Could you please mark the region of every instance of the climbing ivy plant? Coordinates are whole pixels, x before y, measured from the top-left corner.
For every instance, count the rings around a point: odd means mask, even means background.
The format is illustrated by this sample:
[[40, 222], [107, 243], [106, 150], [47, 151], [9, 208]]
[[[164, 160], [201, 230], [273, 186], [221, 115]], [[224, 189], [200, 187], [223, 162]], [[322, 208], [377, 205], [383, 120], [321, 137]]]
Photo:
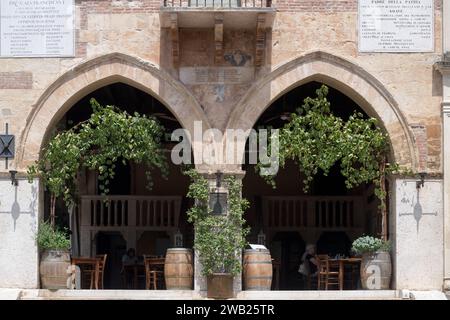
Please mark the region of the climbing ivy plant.
[[195, 205], [188, 210], [188, 221], [194, 224], [195, 230], [195, 236], [194, 247], [199, 253], [199, 257], [202, 264], [202, 273], [206, 276], [216, 273], [229, 273], [233, 275], [238, 275], [241, 271], [240, 255], [242, 250], [247, 245], [246, 238], [249, 232], [249, 228], [245, 226], [245, 221], [243, 217], [244, 212], [249, 207], [249, 202], [241, 196], [242, 185], [241, 181], [232, 176], [225, 178], [225, 182], [228, 188], [228, 216], [220, 216], [212, 215], [212, 210], [208, 207], [209, 193], [209, 185], [208, 180], [193, 169], [184, 172], [191, 178], [191, 182], [187, 196], [195, 200]]
[[[279, 151], [278, 159], [280, 167], [284, 167], [289, 158], [297, 164], [299, 169], [305, 176], [303, 183], [304, 191], [308, 192], [314, 177], [320, 173], [326, 176], [334, 165], [340, 165], [340, 173], [344, 176], [346, 187], [350, 189], [362, 184], [371, 182], [375, 184], [375, 193], [381, 203], [380, 208], [382, 216], [382, 238], [387, 239], [387, 232], [386, 221], [387, 217], [385, 180], [388, 174], [401, 172], [398, 165], [387, 161], [389, 150], [389, 140], [387, 135], [377, 126], [378, 122], [373, 118], [364, 118], [361, 113], [355, 112], [345, 121], [331, 112], [330, 103], [327, 99], [328, 89], [325, 85], [316, 91], [316, 98], [307, 97], [303, 104], [295, 113], [291, 114], [291, 119], [279, 132], [279, 140], [271, 143], [278, 143]], [[266, 181], [275, 187], [274, 176], [263, 176]], [[261, 163], [257, 163], [256, 169], [261, 175], [261, 170], [265, 166]]]
[[39, 176], [44, 185], [51, 195], [50, 216], [51, 226], [55, 226], [55, 205], [57, 197], [62, 197], [67, 205], [73, 202], [76, 191], [76, 180], [79, 170], [83, 168], [94, 170], [98, 173], [99, 187], [103, 195], [107, 195], [109, 191], [109, 185], [115, 174], [115, 164], [119, 161], [131, 161], [145, 164], [148, 169], [146, 173], [148, 182], [148, 189], [152, 187], [151, 170], [157, 168], [166, 176], [168, 171], [167, 160], [163, 152], [161, 141], [164, 132], [163, 128], [156, 119], [135, 113], [131, 115], [113, 106], [102, 106], [94, 99], [90, 100], [93, 112], [89, 119], [68, 130], [59, 133], [51, 138], [40, 159], [28, 168], [28, 176], [31, 181], [35, 176]]

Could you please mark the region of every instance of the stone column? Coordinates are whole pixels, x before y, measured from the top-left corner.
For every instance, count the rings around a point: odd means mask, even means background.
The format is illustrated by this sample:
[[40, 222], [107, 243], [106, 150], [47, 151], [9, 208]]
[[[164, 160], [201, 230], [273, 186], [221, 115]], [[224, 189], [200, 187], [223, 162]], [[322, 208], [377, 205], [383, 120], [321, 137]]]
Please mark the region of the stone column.
[[[202, 266], [199, 261], [199, 257], [198, 253], [194, 250], [194, 290], [200, 292], [201, 295], [206, 295], [207, 285], [206, 278], [202, 274]], [[201, 174], [207, 178], [210, 186], [210, 190], [214, 190], [216, 185], [216, 180], [215, 171], [201, 171]], [[227, 171], [223, 172], [222, 181], [224, 181], [225, 177], [233, 175], [238, 179], [242, 179], [244, 175], [244, 171], [236, 170], [234, 171]], [[234, 279], [233, 287], [236, 294], [242, 291], [242, 279], [241, 275], [237, 275]], [[227, 188], [222, 184], [219, 192], [228, 192]]]
[[[443, 120], [442, 127], [443, 125], [443, 161], [444, 183], [443, 191], [444, 195], [443, 199], [444, 205], [444, 287], [446, 290], [450, 290], [450, 65], [449, 56], [447, 55], [442, 62], [437, 63], [436, 67], [441, 73], [443, 77], [443, 100], [442, 104]], [[444, 1], [444, 12], [447, 14], [444, 18], [447, 22], [446, 26], [447, 30], [445, 33], [446, 40], [445, 45], [450, 46], [450, 29], [449, 31], [450, 23], [450, 1]]]

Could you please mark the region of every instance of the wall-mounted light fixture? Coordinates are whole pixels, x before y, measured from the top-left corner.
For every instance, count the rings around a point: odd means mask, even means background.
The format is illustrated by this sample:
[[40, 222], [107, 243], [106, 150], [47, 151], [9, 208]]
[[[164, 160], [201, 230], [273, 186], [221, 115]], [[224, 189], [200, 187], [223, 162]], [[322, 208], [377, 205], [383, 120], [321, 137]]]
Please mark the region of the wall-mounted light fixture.
[[15, 170], [11, 170], [9, 171], [10, 175], [11, 183], [13, 186], [18, 186], [18, 181], [16, 175], [17, 175], [17, 171]]
[[177, 248], [182, 248], [183, 246], [183, 235], [180, 231], [179, 229], [178, 229], [174, 236], [174, 246]]
[[426, 179], [427, 173], [425, 172], [420, 172], [419, 175], [420, 179], [421, 180], [416, 182], [416, 188], [419, 189], [424, 187], [425, 177]]
[[225, 192], [220, 192], [222, 178], [223, 174], [219, 171], [215, 174], [216, 176], [216, 185], [215, 192], [210, 192], [209, 203], [210, 209], [213, 215], [226, 215], [227, 213], [227, 193]]
[[261, 229], [257, 237], [257, 241], [259, 245], [264, 245], [265, 247], [266, 243], [266, 235], [263, 231], [262, 229]]
[[5, 125], [5, 134], [0, 134], [0, 159], [5, 159], [5, 168], [8, 169], [8, 162], [9, 160], [14, 158], [15, 152], [15, 137], [14, 135], [10, 135], [8, 129], [9, 127], [7, 122]]

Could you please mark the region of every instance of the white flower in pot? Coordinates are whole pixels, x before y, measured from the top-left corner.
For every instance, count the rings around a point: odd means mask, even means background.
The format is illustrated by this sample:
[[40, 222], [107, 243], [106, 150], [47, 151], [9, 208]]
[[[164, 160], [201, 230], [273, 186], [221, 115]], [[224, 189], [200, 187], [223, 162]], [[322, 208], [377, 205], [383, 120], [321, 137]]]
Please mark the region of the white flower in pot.
[[392, 272], [392, 267], [390, 253], [390, 243], [381, 239], [369, 236], [362, 236], [354, 241], [352, 245], [352, 251], [362, 256], [361, 268], [360, 271], [362, 289], [379, 290], [388, 290], [390, 287]]

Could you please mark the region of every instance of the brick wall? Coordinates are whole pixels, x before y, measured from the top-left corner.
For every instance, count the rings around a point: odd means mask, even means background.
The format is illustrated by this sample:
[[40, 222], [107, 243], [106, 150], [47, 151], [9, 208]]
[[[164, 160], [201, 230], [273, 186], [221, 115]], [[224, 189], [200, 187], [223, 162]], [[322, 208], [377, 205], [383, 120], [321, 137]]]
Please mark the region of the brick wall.
[[420, 124], [412, 124], [410, 126], [413, 133], [416, 145], [418, 151], [419, 171], [423, 171], [427, 168], [428, 156], [427, 130], [427, 126]]
[[293, 0], [278, 0], [276, 4], [278, 11], [287, 11], [310, 12], [350, 12], [357, 11], [358, 5], [357, 0]]
[[32, 79], [32, 73], [28, 72], [0, 72], [0, 89], [32, 89], [33, 80]]
[[[276, 5], [278, 11], [284, 11], [307, 12], [357, 12], [358, 8], [358, 0], [277, 0]], [[442, 0], [435, 0], [435, 6], [436, 10], [440, 10], [442, 6]]]
[[159, 12], [161, 1], [159, 0], [88, 0], [76, 0], [75, 4], [80, 7], [80, 28], [84, 30], [87, 29], [87, 14], [104, 14], [109, 13], [113, 14], [140, 13], [146, 13]]
[[[76, 0], [76, 4], [80, 6], [82, 17], [82, 29], [86, 22], [86, 13], [135, 13], [158, 12], [163, 0]], [[358, 8], [358, 0], [275, 0], [277, 9], [281, 11], [314, 12], [356, 12]], [[441, 10], [443, 0], [435, 0], [435, 4], [436, 10]]]
[[[80, 30], [88, 30], [88, 14], [127, 14], [150, 13], [159, 12], [161, 1], [159, 0], [75, 0], [75, 5], [80, 8]], [[77, 30], [76, 37], [76, 57], [85, 57], [87, 52], [87, 43], [79, 41], [79, 30]]]
[[81, 10], [82, 19], [81, 21], [82, 25], [81, 29], [87, 24], [86, 15], [88, 13], [95, 14], [110, 13], [114, 14], [115, 13], [119, 14], [130, 13], [147, 13], [160, 11], [159, 10], [161, 4], [161, 0], [76, 0], [75, 2], [77, 6], [79, 6]]

